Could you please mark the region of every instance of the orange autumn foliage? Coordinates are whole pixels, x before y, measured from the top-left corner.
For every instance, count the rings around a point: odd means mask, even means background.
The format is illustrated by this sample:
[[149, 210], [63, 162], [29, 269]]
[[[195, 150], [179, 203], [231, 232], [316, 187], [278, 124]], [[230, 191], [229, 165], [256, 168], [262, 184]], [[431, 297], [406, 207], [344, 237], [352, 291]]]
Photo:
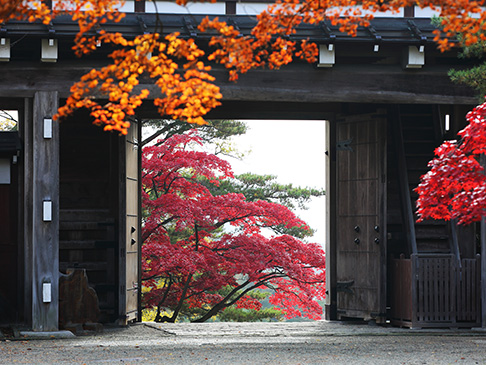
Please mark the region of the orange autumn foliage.
[[[211, 34], [210, 44], [214, 50], [207, 54], [199, 48], [193, 39], [182, 38], [176, 33], [163, 36], [157, 33], [140, 35], [128, 41], [122, 34], [110, 34], [103, 31], [103, 24], [108, 21], [117, 22], [124, 16], [116, 10], [124, 3], [119, 0], [71, 0], [56, 2], [52, 9], [40, 1], [14, 1], [0, 0], [0, 23], [19, 18], [31, 22], [40, 21], [47, 25], [59, 14], [70, 14], [80, 27], [75, 40], [74, 50], [78, 56], [96, 51], [97, 42], [107, 43], [117, 46], [110, 56], [112, 61], [102, 69], [93, 69], [72, 86], [70, 96], [65, 105], [60, 108], [56, 118], [66, 117], [75, 109], [84, 107], [89, 109], [97, 124], [104, 126], [104, 130], [111, 130], [126, 134], [130, 118], [150, 93], [161, 114], [169, 118], [186, 120], [191, 123], [203, 124], [206, 113], [220, 104], [221, 93], [210, 73], [211, 69], [207, 62], [218, 62], [228, 69], [230, 80], [236, 81], [240, 74], [259, 67], [277, 69], [293, 61], [296, 57], [314, 63], [318, 53], [317, 46], [311, 42], [290, 40], [298, 26], [303, 23], [316, 25], [324, 21], [330, 22], [342, 31], [354, 35], [358, 26], [367, 26], [376, 12], [397, 12], [403, 7], [416, 5], [425, 8], [431, 8], [440, 12], [442, 31], [436, 30], [435, 40], [442, 51], [453, 46], [448, 38], [460, 34], [465, 45], [486, 40], [486, 11], [482, 9], [483, 1], [455, 0], [388, 0], [279, 0], [257, 16], [257, 23], [250, 35], [243, 35], [231, 25], [217, 19], [204, 19], [198, 27], [199, 31]], [[141, 77], [153, 79], [154, 87], [150, 90], [139, 88]], [[185, 5], [189, 0], [175, 0], [178, 5]], [[87, 34], [94, 29], [98, 30], [95, 36]]]

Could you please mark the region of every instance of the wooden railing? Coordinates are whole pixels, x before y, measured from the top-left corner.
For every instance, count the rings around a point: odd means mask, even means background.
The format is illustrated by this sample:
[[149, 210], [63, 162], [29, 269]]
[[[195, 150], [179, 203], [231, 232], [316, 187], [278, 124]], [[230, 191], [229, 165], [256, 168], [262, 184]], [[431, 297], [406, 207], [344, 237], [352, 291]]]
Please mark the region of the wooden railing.
[[476, 327], [481, 325], [480, 292], [480, 260], [478, 255], [476, 259], [463, 259], [459, 262], [455, 256], [450, 254], [436, 254], [432, 255], [420, 254], [413, 254], [410, 259], [393, 259], [390, 267], [392, 276], [392, 292], [391, 315], [392, 323], [396, 325], [416, 328], [427, 327]]

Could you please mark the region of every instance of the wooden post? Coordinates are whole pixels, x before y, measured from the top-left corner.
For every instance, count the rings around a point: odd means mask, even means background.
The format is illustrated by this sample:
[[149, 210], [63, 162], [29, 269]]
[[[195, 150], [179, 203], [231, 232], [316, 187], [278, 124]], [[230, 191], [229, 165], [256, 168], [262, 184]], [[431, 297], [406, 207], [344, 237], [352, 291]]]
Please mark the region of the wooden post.
[[337, 209], [336, 202], [337, 198], [336, 187], [336, 124], [334, 120], [332, 121], [326, 121], [326, 128], [325, 132], [327, 156], [326, 171], [326, 240], [325, 244], [326, 260], [326, 289], [325, 316], [326, 320], [337, 320], [337, 300], [336, 279], [337, 275], [336, 256], [336, 243], [337, 239], [336, 224]]
[[137, 180], [140, 175], [140, 169], [139, 164], [140, 158], [140, 154], [138, 142], [141, 138], [137, 133], [141, 130], [137, 122], [133, 122], [128, 132], [127, 136], [120, 138], [119, 163], [120, 176], [119, 197], [119, 242], [120, 246], [119, 255], [119, 325], [125, 325], [140, 318], [140, 304], [139, 297], [140, 289], [139, 285], [140, 281], [139, 273], [140, 263], [140, 221], [139, 217], [140, 209], [140, 182]]
[[[486, 328], [486, 217], [481, 218], [480, 231], [481, 255], [481, 279], [480, 283], [481, 293], [481, 325], [483, 329]], [[481, 157], [482, 162], [484, 162], [484, 156]]]
[[32, 217], [30, 229], [31, 240], [32, 288], [32, 331], [58, 331], [58, 289], [59, 267], [59, 130], [57, 122], [52, 121], [52, 116], [56, 113], [58, 106], [58, 97], [57, 92], [36, 92], [34, 96], [32, 126], [32, 206]]
[[137, 13], [144, 13], [146, 10], [146, 4], [145, 0], [135, 0], [134, 5], [134, 11]]
[[[481, 326], [483, 329], [486, 328], [486, 217], [483, 216], [480, 223], [480, 255], [481, 253], [480, 262], [480, 272], [481, 270], [480, 279], [480, 285], [481, 307]], [[482, 167], [486, 167], [486, 157], [484, 154], [480, 156], [480, 163]]]
[[126, 310], [127, 306], [126, 285], [126, 252], [127, 230], [126, 217], [127, 213], [126, 208], [126, 162], [127, 136], [120, 136], [118, 140], [118, 169], [119, 173], [118, 188], [119, 193], [118, 200], [118, 245], [119, 243], [118, 252], [118, 285], [119, 289], [118, 294], [118, 319], [117, 324], [121, 326], [126, 326], [128, 323]]
[[24, 244], [23, 251], [23, 278], [24, 286], [23, 290], [24, 308], [24, 320], [31, 325], [32, 321], [32, 280], [33, 276], [32, 267], [33, 260], [32, 253], [32, 208], [33, 204], [32, 200], [33, 180], [33, 165], [32, 152], [33, 148], [32, 133], [33, 126], [32, 109], [32, 98], [25, 98], [24, 103], [24, 109], [21, 127], [21, 134], [24, 144], [23, 143], [22, 159], [24, 176], [23, 177], [23, 224], [23, 240]]
[[142, 323], [142, 227], [141, 223], [142, 213], [142, 121], [140, 120], [137, 125], [138, 129], [138, 142], [137, 149], [138, 153], [137, 158], [138, 182], [138, 192], [137, 196], [138, 202], [137, 206], [138, 208], [137, 227], [138, 255], [138, 312], [137, 321]]

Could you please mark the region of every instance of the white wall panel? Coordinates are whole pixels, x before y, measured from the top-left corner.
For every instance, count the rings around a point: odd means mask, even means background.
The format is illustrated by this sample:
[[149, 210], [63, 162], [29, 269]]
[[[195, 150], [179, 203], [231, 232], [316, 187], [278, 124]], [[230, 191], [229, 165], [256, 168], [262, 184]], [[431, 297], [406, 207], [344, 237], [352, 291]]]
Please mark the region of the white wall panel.
[[190, 3], [185, 7], [175, 4], [175, 2], [163, 1], [151, 2], [153, 1], [146, 1], [146, 13], [157, 13], [155, 12], [170, 14], [214, 14], [221, 15], [225, 14], [225, 3]]

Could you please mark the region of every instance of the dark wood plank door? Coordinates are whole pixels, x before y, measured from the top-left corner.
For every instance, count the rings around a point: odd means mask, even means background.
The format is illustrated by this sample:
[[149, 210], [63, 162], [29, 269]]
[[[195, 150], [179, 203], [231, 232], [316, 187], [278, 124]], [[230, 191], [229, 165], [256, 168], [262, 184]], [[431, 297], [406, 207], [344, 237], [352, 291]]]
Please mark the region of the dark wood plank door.
[[349, 116], [337, 123], [337, 188], [338, 192], [337, 207], [337, 240], [336, 255], [337, 293], [337, 312], [339, 317], [361, 318], [367, 320], [375, 319], [378, 323], [385, 321], [386, 301], [386, 221], [385, 217], [386, 177], [386, 120], [383, 114], [367, 114], [365, 115]]

